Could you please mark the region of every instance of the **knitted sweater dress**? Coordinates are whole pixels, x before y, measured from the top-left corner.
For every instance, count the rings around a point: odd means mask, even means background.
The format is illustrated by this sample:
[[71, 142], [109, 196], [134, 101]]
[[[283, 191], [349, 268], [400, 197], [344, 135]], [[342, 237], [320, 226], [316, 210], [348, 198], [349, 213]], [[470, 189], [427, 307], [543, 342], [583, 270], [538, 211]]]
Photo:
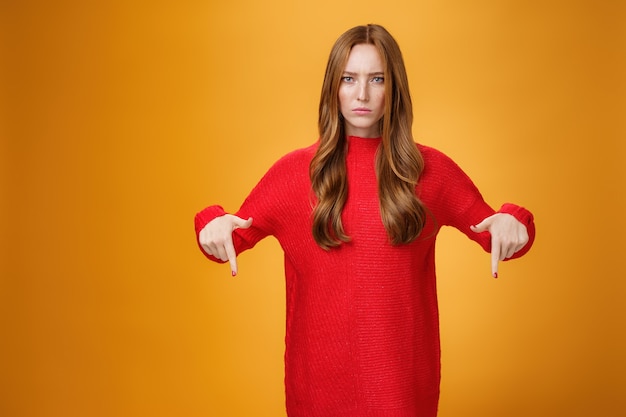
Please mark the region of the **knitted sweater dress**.
[[[254, 219], [251, 228], [234, 230], [233, 237], [237, 254], [249, 249], [266, 236], [273, 235], [279, 242], [284, 252], [286, 283], [285, 389], [287, 414], [291, 417], [432, 417], [437, 415], [440, 377], [440, 338], [435, 276], [435, 242], [437, 233], [442, 226], [449, 225], [455, 227], [480, 244], [486, 251], [490, 250], [490, 233], [475, 234], [469, 228], [496, 212], [484, 201], [474, 184], [453, 161], [437, 150], [417, 144], [426, 164], [416, 191], [430, 213], [422, 234], [411, 244], [392, 246], [380, 217], [375, 164], [375, 156], [381, 140], [349, 137], [347, 154], [348, 198], [342, 214], [343, 226], [352, 240], [328, 251], [321, 249], [312, 238], [312, 206], [314, 201], [309, 176], [309, 165], [318, 144], [289, 153], [274, 164], [248, 196], [236, 215]], [[511, 214], [527, 226], [530, 241], [515, 257], [525, 254], [533, 243], [535, 233], [532, 214], [524, 208], [507, 203], [498, 211]], [[226, 213], [220, 206], [210, 206], [198, 213], [195, 219], [196, 236], [210, 220]]]

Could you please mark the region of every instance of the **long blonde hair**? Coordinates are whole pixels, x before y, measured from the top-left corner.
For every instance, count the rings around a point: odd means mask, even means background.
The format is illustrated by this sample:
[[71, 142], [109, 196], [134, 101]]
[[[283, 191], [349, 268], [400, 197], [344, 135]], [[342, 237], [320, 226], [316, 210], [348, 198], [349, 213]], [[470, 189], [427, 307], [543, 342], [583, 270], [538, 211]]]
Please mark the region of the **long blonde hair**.
[[412, 105], [404, 62], [398, 44], [388, 31], [380, 25], [371, 25], [353, 27], [339, 37], [332, 48], [327, 65], [320, 100], [318, 125], [320, 138], [318, 148], [310, 164], [310, 175], [313, 191], [317, 200], [313, 212], [313, 236], [320, 247], [330, 249], [350, 240], [343, 227], [341, 214], [347, 199], [346, 153], [347, 147], [345, 128], [340, 109], [338, 93], [342, 76], [352, 47], [359, 44], [373, 44], [378, 50], [384, 65], [385, 99], [385, 110], [381, 122], [382, 142], [377, 154], [376, 166], [381, 217], [392, 244], [406, 244], [416, 239], [424, 227], [426, 215], [426, 208], [416, 195], [416, 186], [424, 165], [424, 161], [412, 138]]

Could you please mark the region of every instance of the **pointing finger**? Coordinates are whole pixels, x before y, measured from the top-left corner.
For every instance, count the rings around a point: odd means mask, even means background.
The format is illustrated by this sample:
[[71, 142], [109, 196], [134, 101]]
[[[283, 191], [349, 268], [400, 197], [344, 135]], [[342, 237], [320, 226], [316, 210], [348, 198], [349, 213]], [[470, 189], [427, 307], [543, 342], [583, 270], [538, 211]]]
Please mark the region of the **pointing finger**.
[[492, 242], [491, 259], [491, 267], [492, 275], [494, 278], [498, 278], [498, 263], [500, 259], [500, 245], [495, 242]]
[[231, 269], [231, 273], [233, 277], [237, 275], [238, 270], [237, 261], [237, 257], [232, 240], [225, 243], [224, 248], [226, 252], [227, 258], [229, 262]]

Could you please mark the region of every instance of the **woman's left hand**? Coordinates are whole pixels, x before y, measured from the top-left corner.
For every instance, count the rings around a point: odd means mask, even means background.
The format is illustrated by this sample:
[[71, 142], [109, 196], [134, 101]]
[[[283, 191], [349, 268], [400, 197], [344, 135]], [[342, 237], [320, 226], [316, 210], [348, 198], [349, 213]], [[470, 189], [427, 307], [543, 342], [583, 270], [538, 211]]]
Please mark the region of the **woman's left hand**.
[[481, 222], [475, 226], [470, 227], [473, 232], [479, 233], [487, 231], [491, 234], [491, 261], [492, 277], [498, 278], [498, 262], [511, 257], [528, 243], [529, 237], [526, 226], [517, 220], [514, 216], [504, 213], [497, 213], [486, 218]]

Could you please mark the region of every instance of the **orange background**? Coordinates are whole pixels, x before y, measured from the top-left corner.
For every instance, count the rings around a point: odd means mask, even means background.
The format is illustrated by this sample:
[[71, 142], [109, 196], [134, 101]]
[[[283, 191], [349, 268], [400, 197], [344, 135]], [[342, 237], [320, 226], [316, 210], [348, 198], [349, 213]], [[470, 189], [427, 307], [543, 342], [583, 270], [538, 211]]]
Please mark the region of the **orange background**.
[[616, 416], [626, 413], [626, 369], [624, 236], [626, 51], [625, 8], [617, 1], [390, 0], [385, 2], [287, 1], [163, 1], [53, 2], [35, 1], [2, 2], [2, 102], [1, 144], [0, 416], [284, 416], [282, 366], [284, 311], [282, 256], [276, 240], [268, 239], [240, 257], [240, 275], [231, 279], [228, 266], [208, 263], [195, 247], [192, 216], [205, 205], [219, 203], [233, 212], [270, 164], [286, 152], [316, 140], [317, 107], [325, 63], [333, 41], [347, 28], [372, 21], [386, 26], [398, 40], [405, 56], [415, 104], [415, 138], [447, 153], [464, 168], [495, 207], [510, 200], [533, 210], [538, 230], [536, 245], [527, 257], [501, 266], [501, 280], [489, 278], [489, 256], [455, 230], [443, 230], [437, 251], [444, 367], [439, 417]]

